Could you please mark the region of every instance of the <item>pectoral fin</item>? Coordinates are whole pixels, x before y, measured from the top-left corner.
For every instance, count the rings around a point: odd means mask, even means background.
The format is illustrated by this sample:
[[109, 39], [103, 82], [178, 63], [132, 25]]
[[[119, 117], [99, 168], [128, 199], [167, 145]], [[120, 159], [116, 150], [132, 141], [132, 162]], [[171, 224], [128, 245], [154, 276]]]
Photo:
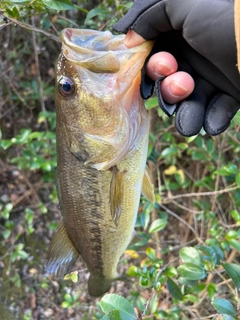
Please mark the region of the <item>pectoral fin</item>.
[[112, 177], [110, 187], [110, 207], [112, 220], [113, 220], [116, 226], [118, 226], [119, 219], [121, 214], [122, 205], [124, 189], [124, 177], [125, 171], [121, 172], [120, 173], [118, 169], [116, 166], [112, 168]]
[[69, 272], [79, 256], [78, 252], [75, 248], [66, 231], [63, 221], [62, 221], [59, 226], [50, 244], [45, 264], [45, 270], [47, 274], [53, 275], [59, 278], [62, 278]]
[[149, 171], [149, 170], [148, 166], [146, 166], [143, 178], [142, 185], [142, 193], [150, 202], [155, 203], [155, 199], [154, 188], [153, 184], [151, 182]]

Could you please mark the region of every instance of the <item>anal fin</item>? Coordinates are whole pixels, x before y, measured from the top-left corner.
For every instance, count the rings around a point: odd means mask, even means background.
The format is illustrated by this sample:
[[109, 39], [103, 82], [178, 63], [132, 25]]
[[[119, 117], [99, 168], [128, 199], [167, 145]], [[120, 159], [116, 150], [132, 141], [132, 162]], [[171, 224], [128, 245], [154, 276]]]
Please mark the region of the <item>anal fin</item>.
[[63, 221], [62, 220], [60, 224], [54, 235], [49, 248], [46, 259], [45, 264], [45, 270], [47, 274], [55, 276], [59, 278], [62, 278], [69, 272], [79, 256], [78, 252], [75, 248], [66, 231]]
[[116, 166], [112, 168], [112, 177], [110, 187], [110, 207], [111, 215], [112, 219], [116, 226], [118, 226], [118, 224], [121, 213], [123, 199], [124, 187], [124, 177], [125, 171], [121, 172], [120, 172]]
[[151, 182], [149, 171], [149, 169], [147, 165], [146, 166], [143, 178], [142, 185], [142, 193], [150, 202], [155, 203], [155, 199], [154, 188], [153, 184]]

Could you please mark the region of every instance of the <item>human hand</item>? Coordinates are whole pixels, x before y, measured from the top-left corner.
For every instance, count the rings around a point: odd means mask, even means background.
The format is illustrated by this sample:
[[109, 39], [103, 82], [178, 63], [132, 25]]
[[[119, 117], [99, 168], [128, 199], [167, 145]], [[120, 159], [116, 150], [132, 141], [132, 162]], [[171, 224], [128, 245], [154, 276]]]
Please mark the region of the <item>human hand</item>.
[[[194, 88], [194, 81], [192, 77], [187, 73], [183, 71], [178, 71], [178, 65], [177, 61], [171, 53], [162, 51], [151, 56], [149, 60], [146, 65], [146, 72], [149, 77], [154, 81], [161, 77], [167, 77], [161, 82], [160, 87], [161, 93], [163, 98], [167, 103], [172, 104], [178, 103], [188, 97], [192, 92]], [[133, 30], [129, 30], [125, 38], [125, 45], [128, 47], [132, 47], [137, 46], [142, 44], [145, 40]]]
[[[190, 136], [198, 133], [203, 125], [206, 132], [213, 135], [223, 132], [229, 125], [231, 120], [239, 108], [240, 104], [240, 79], [236, 64], [236, 47], [234, 35], [233, 1], [207, 0], [165, 0], [135, 0], [131, 10], [114, 27], [117, 31], [125, 32], [129, 29], [126, 39], [126, 45], [133, 45], [137, 38], [132, 36], [133, 30], [146, 39], [152, 39], [157, 37], [155, 52], [164, 50], [172, 53], [177, 59], [180, 70], [186, 71], [194, 77], [196, 85], [194, 91], [188, 98], [178, 105], [175, 121], [176, 128], [183, 135]], [[182, 73], [173, 73], [170, 79], [175, 82], [177, 76], [181, 88], [185, 80]], [[164, 88], [168, 77], [161, 84], [162, 96], [169, 103], [174, 103], [178, 100], [169, 101]], [[147, 64], [147, 73], [154, 80], [154, 76], [149, 69], [154, 55]], [[188, 84], [182, 87], [186, 89], [188, 94]]]

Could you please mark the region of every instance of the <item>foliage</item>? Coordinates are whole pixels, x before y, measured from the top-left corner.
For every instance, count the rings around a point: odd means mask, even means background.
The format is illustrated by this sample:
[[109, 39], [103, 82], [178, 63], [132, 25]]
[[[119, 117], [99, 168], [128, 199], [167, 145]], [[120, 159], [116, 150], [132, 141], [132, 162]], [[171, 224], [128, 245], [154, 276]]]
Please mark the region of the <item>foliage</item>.
[[2, 81], [0, 88], [1, 99], [0, 182], [0, 285], [2, 289], [0, 295], [0, 313], [7, 319], [36, 319], [42, 317], [49, 319], [170, 319], [235, 319], [239, 316], [240, 258], [240, 212], [239, 134], [240, 114], [235, 117], [226, 133], [216, 137], [209, 137], [202, 131], [197, 137], [185, 138], [176, 133], [172, 118], [168, 118], [157, 106], [156, 99], [152, 98], [146, 102], [146, 106], [154, 120], [149, 138], [148, 158], [152, 177], [155, 183], [156, 201], [154, 205], [142, 197], [136, 224], [139, 240], [130, 245], [120, 263], [120, 273], [125, 273], [128, 279], [125, 283], [114, 283], [111, 289], [115, 294], [107, 294], [100, 300], [91, 298], [87, 293], [87, 270], [82, 262], [77, 265], [79, 272], [75, 271], [59, 281], [45, 277], [43, 269], [45, 253], [60, 218], [55, 185], [56, 158], [55, 143], [54, 78], [53, 66], [60, 50], [57, 38], [61, 29], [67, 26], [98, 29], [110, 27], [131, 5], [131, 1], [106, 0], [100, 1], [40, 0], [7, 0], [0, 3], [0, 9], [4, 14], [0, 16], [1, 42], [4, 49], [0, 59], [0, 69]]

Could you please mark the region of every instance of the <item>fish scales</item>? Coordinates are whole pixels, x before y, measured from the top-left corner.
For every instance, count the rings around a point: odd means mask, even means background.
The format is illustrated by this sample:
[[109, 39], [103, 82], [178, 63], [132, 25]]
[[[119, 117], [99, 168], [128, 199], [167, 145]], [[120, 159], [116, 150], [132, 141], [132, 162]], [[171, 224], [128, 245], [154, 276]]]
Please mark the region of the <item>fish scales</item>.
[[[57, 141], [57, 188], [60, 207], [62, 215], [62, 221], [51, 242], [46, 261], [46, 272], [61, 278], [69, 272], [80, 254], [87, 265], [90, 275], [88, 286], [89, 293], [94, 296], [100, 296], [109, 289], [111, 282], [119, 278], [117, 267], [118, 261], [130, 243], [137, 215], [147, 155], [149, 124], [149, 118], [139, 94], [139, 85], [140, 81], [139, 72], [152, 46], [151, 42], [130, 52], [131, 61], [126, 54], [128, 50], [123, 44], [123, 37], [113, 36], [109, 33], [91, 31], [91, 41], [97, 43], [99, 34], [103, 42], [106, 36], [110, 47], [117, 52], [122, 50], [120, 56], [111, 55], [112, 69], [107, 64], [109, 48], [105, 47], [105, 51], [92, 54], [89, 60], [85, 58], [89, 53], [84, 52], [84, 58], [75, 52], [85, 50], [75, 44], [84, 42], [84, 33], [89, 31], [70, 29], [64, 29], [62, 37], [64, 45], [56, 66], [57, 81], [56, 85]], [[147, 189], [153, 192], [150, 181]], [[76, 41], [77, 36], [82, 37], [82, 41]], [[129, 111], [124, 107], [130, 105]], [[95, 45], [91, 44], [92, 52]]]

